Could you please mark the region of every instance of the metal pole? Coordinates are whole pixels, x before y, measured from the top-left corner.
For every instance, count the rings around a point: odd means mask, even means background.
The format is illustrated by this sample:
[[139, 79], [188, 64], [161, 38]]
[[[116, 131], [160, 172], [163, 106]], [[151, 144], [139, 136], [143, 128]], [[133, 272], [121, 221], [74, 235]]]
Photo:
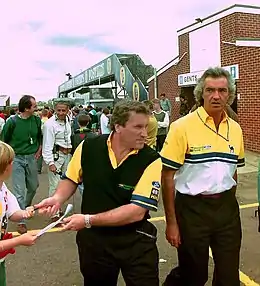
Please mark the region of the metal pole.
[[154, 98], [158, 98], [158, 94], [157, 83], [157, 71], [155, 67], [154, 70]]

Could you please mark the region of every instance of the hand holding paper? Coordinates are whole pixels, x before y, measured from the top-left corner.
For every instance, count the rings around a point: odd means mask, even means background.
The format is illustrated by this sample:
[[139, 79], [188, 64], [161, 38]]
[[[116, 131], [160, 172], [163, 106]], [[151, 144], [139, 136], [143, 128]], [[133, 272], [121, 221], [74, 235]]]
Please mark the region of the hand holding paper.
[[60, 219], [50, 224], [40, 231], [37, 235], [37, 237], [41, 236], [42, 235], [49, 230], [53, 228], [57, 225], [63, 222], [63, 219], [72, 211], [73, 207], [73, 205], [72, 204], [68, 204], [64, 214]]
[[34, 206], [34, 210], [38, 209], [39, 214], [44, 214], [50, 216], [52, 216], [56, 214], [59, 210], [61, 206], [60, 202], [54, 197], [51, 197], [43, 200], [39, 203], [35, 205]]
[[65, 230], [72, 230], [77, 231], [84, 228], [85, 226], [85, 216], [82, 214], [75, 214], [71, 216], [63, 220], [63, 221], [65, 224], [63, 228]]

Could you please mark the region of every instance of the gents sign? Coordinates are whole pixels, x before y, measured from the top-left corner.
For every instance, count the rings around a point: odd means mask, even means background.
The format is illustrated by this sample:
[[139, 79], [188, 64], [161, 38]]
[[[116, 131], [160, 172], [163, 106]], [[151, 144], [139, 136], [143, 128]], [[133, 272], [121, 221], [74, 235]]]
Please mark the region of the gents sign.
[[200, 72], [190, 73], [178, 75], [178, 86], [183, 86], [196, 85], [199, 79], [203, 73], [203, 71], [198, 71]]
[[[199, 79], [202, 75], [205, 72], [203, 71], [197, 71], [199, 72], [195, 72], [183, 74], [178, 75], [178, 86], [187, 86], [196, 85]], [[224, 69], [228, 71], [235, 80], [239, 79], [239, 69], [238, 64], [236, 64], [234, 65], [221, 67]]]

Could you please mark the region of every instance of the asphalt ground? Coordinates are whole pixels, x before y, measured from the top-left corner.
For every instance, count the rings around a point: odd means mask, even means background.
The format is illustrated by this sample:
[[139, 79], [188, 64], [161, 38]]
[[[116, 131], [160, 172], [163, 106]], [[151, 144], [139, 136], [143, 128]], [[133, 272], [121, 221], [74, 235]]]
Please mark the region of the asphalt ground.
[[[48, 286], [52, 285], [73, 286], [78, 286], [83, 285], [81, 274], [79, 268], [78, 258], [74, 232], [60, 232], [55, 229], [54, 232], [48, 233], [41, 237], [35, 246], [29, 248], [23, 247], [17, 247], [15, 255], [9, 255], [6, 261], [7, 271], [7, 286], [13, 286], [23, 285], [30, 286]], [[260, 233], [257, 232], [258, 220], [254, 215], [255, 207], [257, 199], [256, 194], [256, 172], [247, 173], [239, 175], [239, 183], [237, 195], [239, 204], [243, 206], [241, 210], [241, 214], [243, 230], [243, 240], [241, 252], [241, 285], [255, 286], [260, 285], [260, 270], [259, 266], [260, 256]], [[161, 201], [157, 213], [152, 213], [152, 219], [158, 230], [158, 245], [161, 262], [159, 263], [160, 273], [160, 281], [163, 282], [166, 276], [173, 267], [177, 265], [177, 261], [176, 250], [167, 243], [164, 233], [165, 229], [164, 214]], [[40, 185], [34, 201], [35, 203], [48, 196], [48, 179], [45, 169], [41, 175], [39, 175]], [[27, 223], [30, 230], [40, 229], [48, 224], [48, 218], [36, 216]], [[80, 213], [80, 204], [81, 198], [78, 192], [72, 201], [74, 204], [76, 213]], [[211, 280], [213, 269], [213, 263], [210, 258], [209, 267], [209, 280], [207, 285], [211, 285]], [[16, 225], [10, 222], [9, 231], [16, 232]], [[117, 285], [125, 285], [121, 276]]]

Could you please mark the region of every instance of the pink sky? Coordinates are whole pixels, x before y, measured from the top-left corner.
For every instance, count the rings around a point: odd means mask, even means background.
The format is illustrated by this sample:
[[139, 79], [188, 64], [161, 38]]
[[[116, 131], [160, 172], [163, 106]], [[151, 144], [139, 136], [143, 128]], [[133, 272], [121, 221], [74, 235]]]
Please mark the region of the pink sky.
[[[178, 54], [176, 30], [194, 22], [195, 17], [204, 17], [236, 3], [257, 5], [257, 0], [248, 1], [218, 0], [218, 4], [208, 0], [184, 1], [162, 0], [158, 1], [144, 0], [132, 0], [126, 1], [113, 0], [109, 1], [105, 0], [95, 1], [78, 0], [32, 1], [9, 0], [1, 2], [0, 33], [1, 38], [0, 61], [1, 65], [0, 72], [0, 94], [7, 94], [11, 96], [12, 103], [18, 102], [20, 96], [25, 93], [34, 94], [38, 100], [45, 100], [56, 97], [58, 87], [66, 78], [64, 73], [69, 72], [76, 74], [110, 55], [100, 49], [90, 49], [87, 45], [82, 47], [72, 46], [54, 46], [46, 43], [48, 39], [57, 36], [94, 37], [99, 34], [99, 42], [107, 46], [117, 47], [126, 53], [138, 53], [147, 64], [151, 64], [158, 68], [165, 64]], [[45, 70], [38, 62], [55, 63], [55, 69]], [[38, 29], [33, 29], [31, 24], [40, 23]], [[96, 4], [88, 4], [92, 2]]]

